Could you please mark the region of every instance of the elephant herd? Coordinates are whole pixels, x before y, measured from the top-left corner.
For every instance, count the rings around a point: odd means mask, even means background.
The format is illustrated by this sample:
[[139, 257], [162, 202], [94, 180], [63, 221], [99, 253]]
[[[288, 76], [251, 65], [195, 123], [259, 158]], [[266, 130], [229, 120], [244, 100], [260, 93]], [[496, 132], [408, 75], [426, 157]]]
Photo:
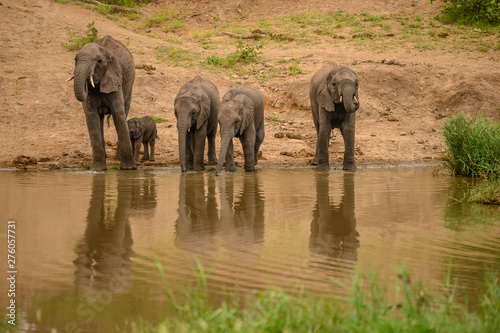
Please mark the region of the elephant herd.
[[[208, 159], [210, 163], [217, 164], [215, 175], [219, 175], [224, 165], [229, 172], [235, 171], [233, 138], [239, 138], [243, 148], [245, 171], [254, 171], [258, 160], [257, 155], [265, 136], [264, 123], [264, 97], [256, 87], [246, 83], [233, 87], [225, 93], [221, 100], [217, 87], [207, 79], [197, 76], [181, 87], [174, 101], [174, 109], [177, 122], [179, 149], [179, 160], [182, 172], [190, 170], [200, 171], [204, 169], [204, 157], [205, 143], [208, 138]], [[103, 125], [105, 115], [111, 115], [118, 135], [117, 156], [120, 160], [120, 169], [135, 169], [139, 162], [140, 143], [144, 144], [144, 159], [154, 160], [155, 139], [158, 137], [155, 122], [149, 117], [127, 119], [131, 103], [132, 89], [135, 77], [135, 68], [132, 53], [121, 43], [110, 36], [106, 36], [82, 47], [75, 57], [74, 92], [78, 101], [82, 102], [91, 143], [93, 158], [91, 170], [106, 170], [106, 157]], [[312, 162], [320, 170], [329, 170], [328, 150], [329, 140], [332, 129], [339, 128], [343, 136], [345, 145], [343, 170], [355, 170], [356, 166], [354, 157], [355, 113], [359, 107], [357, 75], [351, 69], [332, 64], [320, 69], [312, 78], [309, 89], [313, 120], [317, 134], [316, 152]], [[220, 128], [221, 143], [218, 160], [216, 153], [215, 140], [218, 124]]]

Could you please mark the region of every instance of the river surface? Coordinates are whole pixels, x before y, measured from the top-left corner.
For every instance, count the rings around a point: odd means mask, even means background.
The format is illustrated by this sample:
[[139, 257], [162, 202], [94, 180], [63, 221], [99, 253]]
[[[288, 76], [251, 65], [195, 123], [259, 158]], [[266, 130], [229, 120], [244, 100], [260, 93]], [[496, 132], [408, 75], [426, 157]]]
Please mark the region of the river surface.
[[[92, 332], [111, 332], [128, 322], [142, 319], [156, 321], [172, 308], [162, 291], [166, 286], [157, 264], [162, 266], [169, 286], [175, 292], [194, 285], [199, 265], [209, 272], [208, 283], [211, 293], [242, 296], [271, 287], [279, 287], [293, 293], [303, 286], [313, 295], [346, 295], [354, 272], [375, 272], [388, 289], [395, 284], [398, 268], [407, 267], [413, 279], [421, 279], [426, 287], [437, 290], [448, 280], [455, 286], [457, 298], [473, 303], [479, 297], [478, 290], [489, 270], [500, 270], [500, 210], [496, 207], [467, 204], [462, 201], [470, 185], [468, 179], [434, 175], [431, 167], [366, 168], [355, 172], [319, 172], [311, 168], [283, 169], [263, 169], [253, 173], [224, 173], [218, 178], [211, 172], [181, 174], [177, 168], [135, 171], [111, 171], [100, 173], [85, 171], [0, 171], [0, 263], [2, 270], [7, 271], [7, 221], [16, 221], [16, 297], [18, 316], [24, 323], [23, 331]], [[7, 306], [6, 294], [9, 286], [4, 277], [0, 282], [2, 310]]]

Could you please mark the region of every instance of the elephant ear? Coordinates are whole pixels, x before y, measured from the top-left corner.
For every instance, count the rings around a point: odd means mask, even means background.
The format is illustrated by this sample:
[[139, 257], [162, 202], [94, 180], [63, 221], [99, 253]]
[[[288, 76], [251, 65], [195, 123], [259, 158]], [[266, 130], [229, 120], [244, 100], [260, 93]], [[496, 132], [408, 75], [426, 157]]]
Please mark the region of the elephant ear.
[[242, 135], [245, 130], [253, 123], [254, 119], [254, 103], [247, 97], [246, 96], [243, 100], [242, 117], [242, 123], [240, 129], [239, 135]]
[[105, 93], [110, 93], [119, 90], [122, 84], [122, 70], [119, 62], [115, 56], [110, 52], [104, 48], [107, 59], [107, 68], [100, 83], [100, 92]]
[[200, 89], [201, 95], [201, 99], [199, 103], [200, 107], [200, 112], [197, 118], [197, 129], [200, 129], [207, 120], [209, 119], [210, 115], [211, 106], [211, 102], [207, 94]]
[[319, 88], [317, 94], [317, 101], [319, 105], [320, 108], [324, 108], [327, 111], [333, 111], [335, 110], [334, 103], [334, 99], [330, 91], [329, 86], [331, 86], [334, 74], [334, 71], [331, 71], [324, 80], [320, 83]]

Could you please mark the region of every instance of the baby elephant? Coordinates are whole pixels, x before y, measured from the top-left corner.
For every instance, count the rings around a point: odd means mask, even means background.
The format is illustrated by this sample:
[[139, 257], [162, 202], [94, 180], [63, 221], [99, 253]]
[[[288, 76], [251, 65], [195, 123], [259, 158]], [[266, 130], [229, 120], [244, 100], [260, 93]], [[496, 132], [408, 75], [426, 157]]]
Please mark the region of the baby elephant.
[[224, 96], [220, 105], [218, 119], [220, 126], [221, 142], [219, 159], [215, 174], [219, 176], [225, 161], [226, 167], [226, 171], [235, 172], [233, 137], [239, 138], [242, 144], [245, 162], [244, 171], [255, 171], [255, 166], [258, 161], [258, 156], [259, 148], [264, 139], [265, 134], [264, 127], [264, 98], [261, 92], [255, 87], [247, 83], [244, 83], [229, 90]]
[[[155, 140], [158, 138], [156, 124], [152, 118], [148, 116], [140, 118], [132, 118], [127, 121], [130, 136], [133, 150], [133, 155], [136, 165], [139, 165], [139, 155], [141, 144], [142, 142], [144, 146], [144, 154], [141, 160], [155, 161]], [[149, 153], [149, 147], [152, 150]]]

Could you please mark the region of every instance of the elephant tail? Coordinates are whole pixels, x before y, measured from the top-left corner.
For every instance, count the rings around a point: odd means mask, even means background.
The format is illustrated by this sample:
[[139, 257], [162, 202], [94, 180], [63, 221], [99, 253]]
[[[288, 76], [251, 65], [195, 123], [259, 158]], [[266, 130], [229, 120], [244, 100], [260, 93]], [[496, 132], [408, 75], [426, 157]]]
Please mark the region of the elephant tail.
[[107, 117], [106, 122], [109, 129], [110, 126], [110, 122], [111, 114], [108, 114]]

